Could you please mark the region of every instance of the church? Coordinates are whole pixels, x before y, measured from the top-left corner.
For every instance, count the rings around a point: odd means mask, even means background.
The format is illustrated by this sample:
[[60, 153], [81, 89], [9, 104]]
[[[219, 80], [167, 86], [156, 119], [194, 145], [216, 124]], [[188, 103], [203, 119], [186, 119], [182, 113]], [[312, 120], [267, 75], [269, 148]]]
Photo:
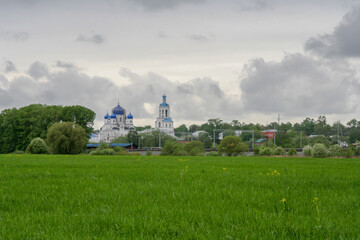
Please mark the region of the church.
[[131, 130], [135, 130], [133, 123], [133, 117], [131, 113], [126, 116], [126, 110], [120, 106], [119, 102], [118, 105], [112, 109], [111, 114], [107, 113], [104, 117], [104, 125], [100, 129], [98, 135], [92, 134], [89, 142], [105, 142], [109, 143], [115, 139], [122, 136], [126, 136]]
[[[115, 139], [122, 136], [126, 136], [130, 131], [135, 129], [133, 122], [133, 116], [130, 112], [127, 116], [126, 114], [126, 110], [120, 106], [119, 102], [118, 105], [112, 109], [111, 114], [107, 113], [104, 117], [104, 125], [100, 129], [99, 134], [91, 134], [89, 142], [93, 143], [104, 142], [110, 143]], [[166, 101], [166, 96], [164, 93], [162, 101], [159, 106], [159, 115], [155, 122], [155, 130], [159, 130], [171, 136], [175, 136], [174, 131], [173, 121], [170, 115], [170, 105]], [[152, 131], [152, 129], [147, 129], [138, 133], [140, 134], [144, 132]]]

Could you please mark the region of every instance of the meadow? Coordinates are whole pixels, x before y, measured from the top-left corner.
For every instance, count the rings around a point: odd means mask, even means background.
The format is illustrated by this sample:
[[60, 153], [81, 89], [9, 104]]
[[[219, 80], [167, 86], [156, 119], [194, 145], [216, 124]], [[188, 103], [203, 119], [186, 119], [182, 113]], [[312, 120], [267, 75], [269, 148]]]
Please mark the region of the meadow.
[[0, 155], [0, 239], [360, 239], [360, 159], [328, 159], [257, 157], [177, 157], [143, 156], [107, 156], [23, 155]]

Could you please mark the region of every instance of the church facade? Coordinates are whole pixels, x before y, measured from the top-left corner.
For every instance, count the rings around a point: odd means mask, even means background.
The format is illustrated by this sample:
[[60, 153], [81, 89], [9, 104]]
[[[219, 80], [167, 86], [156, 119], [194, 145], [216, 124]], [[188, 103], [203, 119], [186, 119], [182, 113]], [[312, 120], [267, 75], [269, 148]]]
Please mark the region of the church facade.
[[98, 135], [92, 135], [90, 141], [91, 142], [105, 142], [110, 143], [115, 139], [122, 136], [126, 136], [130, 131], [135, 129], [133, 122], [133, 117], [131, 113], [126, 116], [126, 110], [119, 105], [113, 108], [110, 115], [107, 113], [104, 117], [104, 125], [100, 129]]
[[175, 136], [174, 131], [174, 124], [172, 119], [170, 115], [170, 106], [166, 101], [166, 95], [164, 94], [162, 98], [163, 98], [162, 102], [159, 106], [159, 115], [155, 122], [155, 129], [159, 130], [171, 136]]

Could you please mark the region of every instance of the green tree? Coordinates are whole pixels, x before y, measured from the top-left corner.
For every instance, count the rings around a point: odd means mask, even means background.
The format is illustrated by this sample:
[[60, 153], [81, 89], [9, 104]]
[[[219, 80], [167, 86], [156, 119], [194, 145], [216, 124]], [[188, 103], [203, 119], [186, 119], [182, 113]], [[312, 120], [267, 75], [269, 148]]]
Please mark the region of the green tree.
[[185, 144], [184, 149], [189, 155], [194, 156], [198, 155], [199, 154], [204, 153], [204, 144], [202, 142], [198, 141], [192, 141], [190, 142]]
[[57, 154], [77, 154], [82, 152], [85, 148], [86, 144], [88, 140], [88, 135], [84, 129], [79, 125], [72, 122], [64, 122], [60, 123], [56, 123], [49, 128], [47, 135], [47, 142], [52, 153]]
[[43, 139], [39, 138], [36, 138], [32, 140], [26, 149], [26, 153], [35, 154], [46, 154], [50, 153], [49, 150], [48, 146], [46, 144]]
[[136, 144], [137, 145], [138, 144], [139, 136], [137, 131], [135, 131], [131, 130], [127, 135], [127, 141], [130, 143]]
[[226, 136], [220, 143], [218, 146], [218, 150], [220, 155], [225, 154], [228, 156], [236, 156], [249, 150], [247, 146], [242, 142], [241, 138], [234, 136]]

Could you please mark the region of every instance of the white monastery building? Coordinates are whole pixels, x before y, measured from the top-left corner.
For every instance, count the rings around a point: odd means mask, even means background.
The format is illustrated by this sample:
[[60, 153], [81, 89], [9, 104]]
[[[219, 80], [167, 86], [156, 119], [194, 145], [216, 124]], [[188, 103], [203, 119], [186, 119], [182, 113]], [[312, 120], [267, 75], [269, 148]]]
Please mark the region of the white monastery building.
[[[92, 134], [89, 142], [95, 143], [102, 142], [110, 143], [115, 139], [122, 136], [126, 136], [130, 131], [135, 129], [133, 122], [133, 117], [131, 113], [126, 116], [126, 110], [118, 104], [115, 108], [113, 108], [110, 115], [107, 113], [104, 117], [104, 125], [100, 129], [99, 134]], [[175, 137], [174, 130], [174, 124], [172, 119], [170, 116], [170, 105], [166, 101], [166, 94], [163, 95], [163, 100], [159, 107], [159, 115], [155, 122], [155, 126], [155, 130], [159, 130], [171, 136]], [[139, 134], [153, 131], [154, 129], [146, 129], [143, 131], [139, 132]]]
[[90, 142], [105, 142], [109, 143], [115, 139], [122, 136], [126, 136], [131, 130], [135, 130], [133, 123], [133, 117], [131, 113], [126, 116], [126, 110], [118, 104], [115, 108], [113, 108], [110, 115], [107, 113], [104, 117], [104, 123], [103, 127], [101, 127], [98, 135], [91, 135]]

